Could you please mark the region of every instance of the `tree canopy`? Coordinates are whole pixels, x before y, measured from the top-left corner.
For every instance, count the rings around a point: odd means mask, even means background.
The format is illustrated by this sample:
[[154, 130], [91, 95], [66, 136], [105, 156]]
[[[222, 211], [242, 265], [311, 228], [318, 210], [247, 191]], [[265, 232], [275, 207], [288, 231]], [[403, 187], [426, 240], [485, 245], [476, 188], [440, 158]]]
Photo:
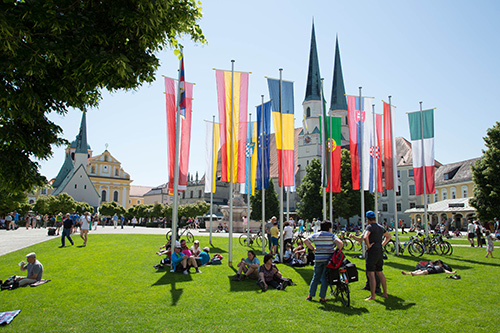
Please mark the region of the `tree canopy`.
[[0, 129], [0, 191], [30, 191], [35, 186], [43, 186], [47, 181], [38, 171], [39, 164], [34, 159], [49, 159], [52, 155], [52, 145], [58, 146], [68, 143], [61, 136], [62, 130], [57, 124], [49, 120], [47, 114], [54, 112], [63, 115], [71, 108], [84, 110], [98, 105], [102, 90], [135, 89], [146, 83], [154, 82], [159, 63], [157, 53], [166, 47], [179, 48], [178, 37], [185, 35], [195, 42], [207, 43], [198, 23], [202, 16], [200, 3], [193, 0], [80, 1], [68, 0], [24, 1], [7, 0], [0, 3]]
[[[265, 190], [265, 217], [267, 221], [274, 216], [279, 217], [279, 204], [278, 195], [274, 188], [274, 183], [270, 180], [268, 189]], [[251, 211], [250, 218], [254, 220], [258, 221], [262, 220], [262, 190], [256, 190], [255, 195], [250, 198], [251, 207]]]
[[483, 155], [472, 167], [472, 172], [474, 184], [474, 198], [471, 199], [470, 203], [476, 210], [481, 220], [491, 220], [495, 217], [500, 217], [500, 131], [500, 122], [496, 122], [494, 126], [487, 130], [487, 135], [483, 138], [487, 149], [483, 151]]
[[302, 180], [302, 182], [297, 189], [300, 200], [298, 204], [297, 211], [299, 216], [305, 219], [322, 218], [322, 208], [323, 210], [322, 201], [321, 174], [321, 164], [319, 159], [314, 158], [306, 167], [306, 174]]

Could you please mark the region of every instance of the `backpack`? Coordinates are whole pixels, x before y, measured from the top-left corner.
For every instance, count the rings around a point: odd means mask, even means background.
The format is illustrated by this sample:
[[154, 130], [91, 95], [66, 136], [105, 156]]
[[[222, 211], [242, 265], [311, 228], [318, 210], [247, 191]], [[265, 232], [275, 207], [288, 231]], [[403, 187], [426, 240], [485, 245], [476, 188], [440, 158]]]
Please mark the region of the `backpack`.
[[329, 268], [334, 269], [338, 269], [342, 264], [345, 258], [345, 257], [344, 253], [340, 250], [339, 249], [335, 249], [335, 250], [333, 253], [332, 257], [327, 266]]
[[16, 279], [16, 277], [15, 275], [10, 277], [3, 282], [0, 287], [1, 290], [11, 290], [15, 289], [19, 287], [19, 283]]

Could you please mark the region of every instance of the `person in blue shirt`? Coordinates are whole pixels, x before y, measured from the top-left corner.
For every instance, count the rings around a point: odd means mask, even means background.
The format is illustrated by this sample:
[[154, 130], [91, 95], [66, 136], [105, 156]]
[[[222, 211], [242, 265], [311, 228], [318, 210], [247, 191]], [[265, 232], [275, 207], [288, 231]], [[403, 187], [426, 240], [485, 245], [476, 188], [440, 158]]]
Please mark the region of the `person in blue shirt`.
[[235, 281], [241, 281], [248, 277], [254, 279], [259, 279], [259, 271], [260, 261], [256, 256], [253, 250], [249, 250], [247, 254], [247, 258], [242, 258], [240, 262], [236, 265], [240, 268], [238, 268], [238, 272], [232, 280]]
[[209, 253], [210, 249], [207, 247], [206, 247], [202, 249], [202, 252], [200, 252], [198, 257], [196, 257], [196, 259], [198, 266], [203, 266], [207, 264], [210, 260], [210, 256]]
[[195, 267], [197, 273], [201, 273], [195, 260], [194, 257], [189, 257], [181, 252], [181, 245], [177, 240], [175, 243], [174, 251], [171, 256], [171, 268], [170, 272], [181, 272], [186, 275], [189, 274], [189, 270], [190, 266]]

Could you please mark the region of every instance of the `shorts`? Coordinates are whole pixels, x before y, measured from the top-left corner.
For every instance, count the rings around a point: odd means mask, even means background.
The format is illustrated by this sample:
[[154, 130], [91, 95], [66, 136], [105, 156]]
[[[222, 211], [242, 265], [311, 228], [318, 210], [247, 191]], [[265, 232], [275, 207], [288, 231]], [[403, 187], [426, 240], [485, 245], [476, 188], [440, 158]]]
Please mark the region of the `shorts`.
[[428, 274], [433, 274], [442, 273], [444, 272], [444, 268], [440, 266], [436, 266], [431, 265], [427, 266], [426, 265], [425, 270], [429, 271], [428, 272]]
[[475, 238], [475, 233], [468, 233], [468, 238]]
[[369, 272], [381, 272], [383, 269], [383, 251], [381, 250], [377, 250], [371, 249], [366, 252], [366, 261], [365, 259], [366, 267], [366, 271]]
[[271, 237], [271, 245], [274, 246], [278, 246], [279, 242], [278, 238], [274, 237]]

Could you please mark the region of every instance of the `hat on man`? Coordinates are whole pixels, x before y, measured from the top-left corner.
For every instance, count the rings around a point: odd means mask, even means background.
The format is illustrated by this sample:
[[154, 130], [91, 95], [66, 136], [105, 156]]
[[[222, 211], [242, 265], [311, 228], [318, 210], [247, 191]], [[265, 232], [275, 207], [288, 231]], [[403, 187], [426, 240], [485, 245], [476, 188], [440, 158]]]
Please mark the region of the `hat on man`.
[[27, 258], [30, 257], [36, 258], [36, 254], [33, 252], [30, 253], [26, 255]]
[[208, 253], [210, 250], [210, 248], [209, 247], [205, 247], [204, 246], [203, 251]]
[[371, 219], [375, 219], [375, 214], [374, 212], [370, 210], [371, 211], [367, 211], [366, 213], [366, 217]]
[[175, 244], [175, 248], [181, 248], [180, 242], [178, 241], [176, 241]]

